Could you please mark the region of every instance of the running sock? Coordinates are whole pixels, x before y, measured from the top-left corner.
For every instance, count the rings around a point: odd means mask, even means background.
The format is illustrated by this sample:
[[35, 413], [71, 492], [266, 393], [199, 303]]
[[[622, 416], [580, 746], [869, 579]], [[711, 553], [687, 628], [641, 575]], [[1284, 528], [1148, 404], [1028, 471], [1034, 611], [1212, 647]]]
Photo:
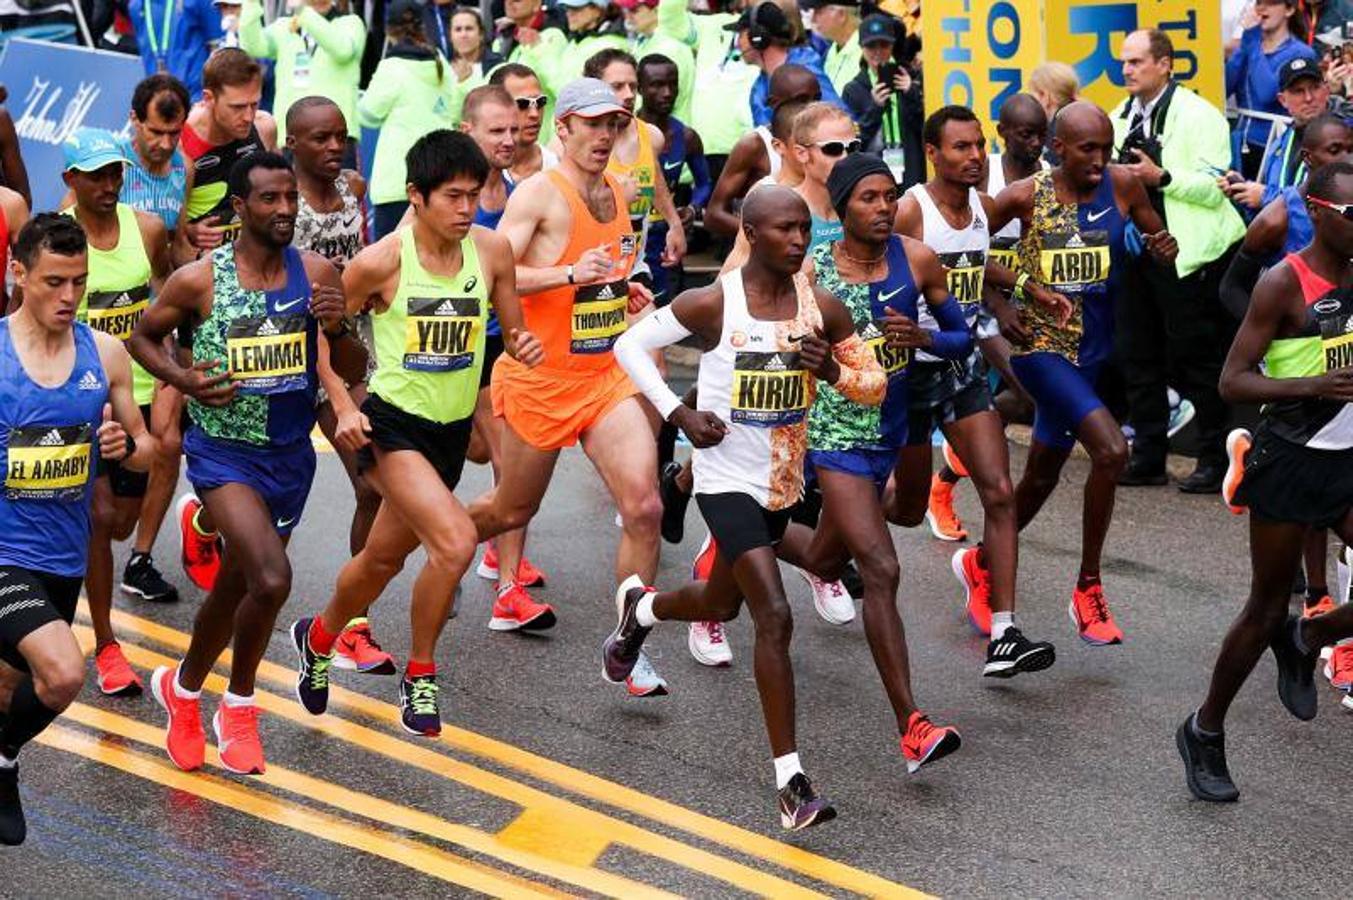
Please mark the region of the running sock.
[[233, 708], [246, 707], [250, 707], [255, 705], [255, 699], [252, 694], [247, 696], [236, 694], [228, 690], [223, 693], [223, 702], [225, 706]]
[[407, 664], [406, 669], [406, 678], [410, 680], [418, 677], [435, 676], [437, 669], [436, 664], [432, 662], [421, 662], [410, 659]]
[[638, 624], [643, 627], [652, 627], [656, 624], [658, 620], [654, 613], [653, 608], [655, 594], [651, 592], [646, 592], [637, 604], [635, 608], [635, 614]]
[[0, 733], [0, 755], [14, 761], [20, 748], [47, 727], [60, 713], [48, 707], [37, 696], [33, 679], [30, 674], [14, 688], [6, 721]]
[[782, 789], [786, 786], [795, 774], [803, 773], [803, 770], [797, 752], [793, 752], [773, 759], [775, 769], [777, 790]]
[[332, 653], [334, 645], [339, 635], [327, 632], [322, 623], [322, 616], [315, 616], [312, 620], [307, 636], [307, 640], [311, 651], [320, 656], [326, 656]]
[[977, 555], [976, 559], [978, 566], [983, 569], [988, 569], [988, 564], [983, 541], [976, 545]]
[[205, 511], [205, 506], [201, 506], [194, 515], [191, 521], [192, 528], [200, 537], [213, 538], [217, 536], [216, 530], [207, 530], [202, 527], [199, 520]]
[[1213, 732], [1205, 730], [1199, 725], [1198, 718], [1198, 712], [1197, 711], [1190, 717], [1189, 724], [1190, 729], [1196, 737], [1206, 740], [1214, 740], [1223, 736], [1223, 732]]
[[1328, 586], [1322, 584], [1318, 586], [1308, 583], [1305, 594], [1305, 606], [1310, 607], [1316, 606], [1323, 598], [1329, 594]]
[[941, 467], [937, 474], [940, 481], [950, 485], [955, 485], [962, 479], [946, 464]]
[[1077, 589], [1084, 591], [1095, 585], [1100, 584], [1100, 577], [1097, 573], [1092, 575], [1081, 573], [1078, 578]]
[[997, 640], [1003, 637], [1008, 629], [1014, 626], [1014, 616], [1013, 612], [997, 612], [993, 611], [990, 636], [992, 640]]
[[196, 700], [200, 698], [201, 690], [194, 691], [190, 691], [183, 687], [181, 683], [181, 667], [176, 669], [172, 684], [175, 694], [178, 698], [188, 700]]

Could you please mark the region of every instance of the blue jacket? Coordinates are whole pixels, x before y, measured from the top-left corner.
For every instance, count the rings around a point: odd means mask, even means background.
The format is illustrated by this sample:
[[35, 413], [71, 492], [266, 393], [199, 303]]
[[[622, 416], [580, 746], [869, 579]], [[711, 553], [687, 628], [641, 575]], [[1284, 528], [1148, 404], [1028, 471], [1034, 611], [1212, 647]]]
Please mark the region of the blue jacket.
[[[1244, 31], [1240, 45], [1226, 64], [1226, 94], [1235, 96], [1238, 107], [1278, 115], [1286, 114], [1277, 101], [1278, 87], [1278, 73], [1283, 64], [1292, 59], [1303, 57], [1315, 61], [1318, 57], [1313, 49], [1296, 38], [1290, 38], [1271, 52], [1265, 53], [1262, 48], [1260, 28], [1256, 26]], [[1267, 141], [1271, 125], [1268, 121], [1242, 118], [1237, 129], [1240, 141], [1262, 148]]]
[[[820, 86], [822, 101], [829, 102], [845, 110], [846, 108], [824, 70], [822, 57], [809, 45], [805, 44], [789, 48], [787, 62], [802, 66], [814, 74]], [[763, 70], [752, 85], [750, 100], [753, 122], [755, 126], [770, 125], [773, 112], [768, 103], [769, 76]]]
[[[222, 38], [220, 10], [210, 0], [130, 0], [129, 16], [135, 30], [136, 42], [147, 76], [160, 70], [154, 48], [158, 43], [166, 71], [184, 83], [194, 101], [200, 97], [202, 90], [202, 68], [214, 45]], [[162, 39], [166, 6], [170, 6], [169, 39], [166, 47]], [[149, 3], [149, 22], [145, 11]], [[147, 33], [154, 28], [153, 39]]]

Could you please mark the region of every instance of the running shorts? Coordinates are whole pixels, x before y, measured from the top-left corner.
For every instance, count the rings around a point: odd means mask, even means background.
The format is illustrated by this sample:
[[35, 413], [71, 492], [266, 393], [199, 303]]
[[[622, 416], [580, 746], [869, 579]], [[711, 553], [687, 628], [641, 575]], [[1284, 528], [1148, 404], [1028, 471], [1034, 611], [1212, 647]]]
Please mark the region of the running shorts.
[[1100, 366], [1081, 367], [1056, 352], [1040, 351], [1011, 357], [1012, 370], [1035, 403], [1034, 440], [1055, 449], [1069, 450], [1074, 446], [1079, 426], [1088, 415], [1104, 406], [1095, 389]]
[[556, 368], [528, 368], [506, 356], [494, 368], [490, 391], [494, 414], [505, 418], [515, 433], [530, 446], [542, 451], [556, 450], [575, 445], [582, 434], [595, 425], [622, 401], [636, 394], [637, 390], [618, 363], [602, 370], [576, 373]]
[[454, 491], [462, 474], [473, 423], [471, 417], [443, 424], [407, 412], [374, 394], [369, 394], [361, 407], [370, 424], [370, 443], [358, 451], [357, 464], [359, 473], [363, 473], [377, 465], [373, 445], [384, 452], [413, 451], [422, 455], [432, 466], [449, 491]]
[[765, 509], [747, 494], [729, 492], [716, 494], [696, 494], [695, 499], [721, 555], [731, 564], [748, 551], [763, 547], [772, 547], [780, 542], [790, 521], [789, 509], [771, 511]]
[[1339, 525], [1353, 508], [1353, 450], [1321, 450], [1294, 443], [1273, 434], [1266, 424], [1261, 424], [1256, 430], [1253, 444], [1246, 458], [1244, 475], [1236, 494], [1236, 503], [1249, 507], [1252, 516], [1274, 522], [1297, 523], [1319, 528], [1333, 528]]
[[494, 366], [498, 358], [505, 353], [504, 337], [500, 334], [486, 334], [483, 359], [481, 370], [479, 386], [481, 390], [490, 386]]
[[23, 672], [31, 671], [25, 660], [18, 650], [18, 644], [31, 633], [52, 622], [63, 621], [68, 624], [73, 621], [83, 578], [60, 576], [15, 566], [0, 566], [0, 660]]
[[199, 496], [227, 484], [241, 484], [250, 488], [264, 500], [276, 530], [281, 535], [289, 535], [301, 518], [317, 467], [315, 451], [308, 435], [302, 441], [286, 446], [261, 446], [210, 438], [194, 425], [185, 435], [183, 444], [187, 467], [187, 478]]
[[894, 449], [872, 447], [843, 450], [809, 450], [806, 459], [806, 480], [817, 481], [816, 470], [829, 470], [865, 479], [873, 483], [880, 496], [898, 460], [898, 451]]
[[908, 381], [908, 428], [906, 446], [917, 446], [929, 443], [935, 429], [994, 408], [985, 373], [985, 366], [979, 363], [980, 357], [975, 355], [967, 364], [941, 363], [914, 363]]

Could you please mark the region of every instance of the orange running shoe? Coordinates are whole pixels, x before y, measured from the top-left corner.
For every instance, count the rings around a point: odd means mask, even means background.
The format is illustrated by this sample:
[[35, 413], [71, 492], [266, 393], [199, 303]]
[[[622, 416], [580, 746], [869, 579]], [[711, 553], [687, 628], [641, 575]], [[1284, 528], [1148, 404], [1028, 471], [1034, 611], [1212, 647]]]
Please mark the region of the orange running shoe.
[[1252, 445], [1252, 436], [1247, 429], [1235, 429], [1227, 436], [1226, 447], [1228, 466], [1223, 480], [1222, 499], [1232, 514], [1241, 515], [1246, 511], [1246, 507], [1237, 505], [1235, 501], [1235, 495], [1243, 479], [1246, 457]]
[[200, 701], [196, 698], [182, 698], [176, 692], [177, 668], [161, 666], [154, 671], [151, 678], [152, 693], [157, 701], [167, 712], [166, 749], [172, 761], [183, 771], [192, 771], [202, 767], [205, 753], [205, 736], [200, 717]]
[[1078, 585], [1075, 589], [1069, 608], [1070, 617], [1077, 628], [1080, 636], [1085, 642], [1097, 646], [1120, 644], [1123, 638], [1123, 634], [1114, 621], [1108, 607], [1101, 584], [1097, 582], [1082, 590]]
[[[544, 588], [546, 581], [544, 573], [539, 570], [523, 555], [519, 561], [516, 582], [524, 588]], [[476, 568], [476, 573], [482, 578], [493, 581], [498, 581], [500, 574], [496, 545], [493, 541], [489, 541], [484, 554]]]
[[221, 765], [229, 771], [243, 775], [260, 775], [265, 773], [266, 765], [257, 727], [258, 709], [255, 705], [231, 706], [223, 701], [214, 715], [213, 728], [217, 738]]
[[1334, 647], [1331, 655], [1324, 668], [1324, 673], [1333, 688], [1348, 693], [1353, 693], [1353, 644], [1341, 644]]
[[176, 503], [176, 514], [179, 524], [181, 558], [184, 571], [192, 582], [204, 591], [211, 591], [220, 572], [222, 544], [219, 534], [204, 535], [199, 532], [194, 523], [196, 517], [203, 505], [198, 497], [190, 492], [181, 496]]
[[556, 617], [551, 605], [535, 602], [523, 587], [514, 583], [505, 591], [499, 594], [494, 603], [489, 628], [496, 631], [511, 631], [516, 630], [537, 631], [550, 629], [556, 624]]
[[945, 439], [942, 444], [942, 455], [945, 463], [953, 473], [962, 478], [970, 477], [967, 469], [950, 443]]
[[942, 480], [937, 472], [932, 478], [929, 500], [925, 518], [935, 538], [948, 542], [964, 541], [968, 535], [953, 507], [953, 496], [954, 486]]
[[979, 564], [979, 547], [958, 550], [951, 558], [951, 567], [955, 576], [963, 586], [966, 594], [966, 610], [970, 623], [981, 635], [990, 636], [992, 623], [992, 609], [990, 603], [991, 585], [989, 572]]
[[397, 671], [394, 661], [390, 654], [382, 649], [372, 636], [368, 619], [363, 617], [351, 620], [337, 638], [333, 648], [334, 654], [333, 666], [340, 669], [353, 670], [365, 674], [391, 675]]
[[1302, 615], [1305, 620], [1334, 611], [1337, 607], [1332, 598], [1329, 594], [1324, 594], [1316, 604], [1312, 605], [1304, 605]]
[[99, 689], [105, 696], [130, 697], [139, 696], [143, 690], [143, 684], [126, 659], [118, 643], [114, 641], [105, 645], [99, 649], [95, 657], [96, 676]]
[[914, 711], [909, 717], [906, 731], [900, 740], [901, 747], [909, 773], [913, 773], [926, 764], [933, 762], [957, 750], [961, 745], [961, 738], [957, 730], [948, 726], [935, 726], [921, 711]]

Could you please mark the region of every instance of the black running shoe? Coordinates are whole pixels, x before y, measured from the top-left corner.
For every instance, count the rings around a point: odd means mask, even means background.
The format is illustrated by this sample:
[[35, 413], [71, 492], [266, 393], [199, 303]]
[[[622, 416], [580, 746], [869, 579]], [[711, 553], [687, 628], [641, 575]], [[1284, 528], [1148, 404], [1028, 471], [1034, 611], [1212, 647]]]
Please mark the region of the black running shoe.
[[805, 774], [799, 772], [794, 775], [786, 786], [779, 791], [778, 800], [782, 826], [787, 830], [796, 831], [827, 822], [836, 817], [836, 811], [827, 801], [816, 794]]
[[412, 734], [429, 737], [438, 737], [442, 731], [438, 703], [439, 688], [433, 675], [422, 675], [411, 678], [406, 677], [400, 680], [399, 699], [401, 714], [401, 723], [404, 729]]
[[983, 675], [987, 677], [1009, 678], [1022, 672], [1034, 672], [1049, 668], [1055, 661], [1055, 648], [1051, 643], [1029, 641], [1019, 629], [1012, 626], [1007, 628], [1002, 638], [989, 641]]
[[332, 653], [326, 656], [315, 653], [309, 645], [308, 636], [313, 619], [308, 616], [293, 623], [291, 633], [293, 644], [298, 656], [296, 695], [303, 707], [312, 715], [321, 715], [326, 711], [329, 691], [329, 677], [333, 659]]
[[12, 846], [22, 844], [26, 837], [26, 823], [22, 807], [18, 786], [18, 768], [17, 763], [13, 767], [0, 768], [0, 844]]
[[620, 585], [616, 593], [618, 624], [603, 646], [603, 677], [611, 683], [624, 683], [638, 662], [641, 647], [651, 628], [639, 625], [635, 611], [638, 603], [648, 591], [639, 576], [633, 575]]
[[681, 490], [676, 483], [676, 477], [682, 470], [682, 465], [673, 461], [668, 463], [663, 467], [660, 478], [660, 496], [663, 507], [661, 522], [661, 533], [664, 540], [670, 543], [677, 544], [682, 541], [684, 533], [684, 522], [691, 495]]
[[1278, 694], [1283, 705], [1296, 718], [1305, 721], [1315, 718], [1317, 711], [1317, 692], [1314, 680], [1315, 667], [1319, 657], [1318, 652], [1300, 653], [1294, 642], [1295, 629], [1300, 627], [1301, 621], [1300, 616], [1291, 616], [1270, 642], [1278, 670]]
[[1239, 791], [1231, 779], [1225, 757], [1224, 735], [1219, 734], [1214, 737], [1203, 737], [1198, 735], [1193, 728], [1194, 715], [1190, 715], [1179, 727], [1176, 733], [1177, 748], [1184, 762], [1187, 785], [1194, 796], [1201, 800], [1212, 802], [1235, 802], [1239, 796]]
[[853, 598], [861, 598], [865, 596], [865, 591], [863, 579], [853, 561], [848, 561], [843, 568], [839, 580], [846, 589], [847, 593]]
[[142, 553], [133, 553], [125, 566], [120, 587], [124, 592], [138, 597], [149, 602], [166, 603], [179, 602], [179, 595], [175, 587], [167, 582], [156, 568], [150, 555]]

